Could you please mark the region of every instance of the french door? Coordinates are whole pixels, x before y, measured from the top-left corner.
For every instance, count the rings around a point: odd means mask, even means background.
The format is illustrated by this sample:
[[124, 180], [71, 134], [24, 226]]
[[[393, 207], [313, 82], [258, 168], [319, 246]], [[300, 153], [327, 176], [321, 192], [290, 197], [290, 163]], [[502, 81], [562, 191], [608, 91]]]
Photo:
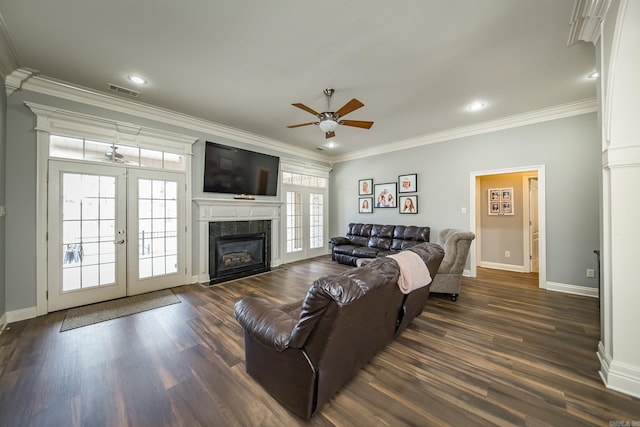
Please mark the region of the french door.
[[326, 193], [321, 190], [290, 186], [283, 186], [285, 197], [285, 233], [284, 240], [286, 245], [284, 258], [286, 262], [291, 262], [326, 254], [326, 225], [325, 221], [326, 215]]
[[184, 213], [184, 174], [134, 169], [123, 167], [56, 161], [49, 161], [48, 209], [48, 310], [53, 311], [175, 286], [185, 283], [184, 254], [185, 250]]

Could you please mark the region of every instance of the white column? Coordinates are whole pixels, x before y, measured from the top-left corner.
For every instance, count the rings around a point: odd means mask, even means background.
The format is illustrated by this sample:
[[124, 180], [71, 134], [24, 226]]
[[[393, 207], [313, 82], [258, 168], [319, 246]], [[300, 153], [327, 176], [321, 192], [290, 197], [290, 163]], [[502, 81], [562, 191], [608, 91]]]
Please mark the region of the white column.
[[637, 103], [640, 98], [640, 56], [637, 51], [640, 44], [640, 1], [614, 0], [605, 18], [600, 42], [601, 64], [601, 86], [600, 109], [602, 120], [603, 150], [603, 202], [602, 245], [601, 340], [598, 351], [601, 367], [600, 375], [608, 387], [640, 398], [640, 336], [638, 332], [638, 307], [640, 303], [640, 277], [638, 273], [637, 264], [640, 259], [640, 224], [637, 219], [640, 207], [640, 118]]

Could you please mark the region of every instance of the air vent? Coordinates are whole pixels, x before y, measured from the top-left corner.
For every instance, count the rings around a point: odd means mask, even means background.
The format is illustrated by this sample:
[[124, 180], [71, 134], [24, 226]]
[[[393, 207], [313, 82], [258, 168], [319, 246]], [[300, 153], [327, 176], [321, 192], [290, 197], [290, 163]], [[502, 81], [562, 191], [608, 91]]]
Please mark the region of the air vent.
[[140, 96], [140, 92], [131, 89], [116, 85], [112, 83], [108, 83], [109, 90], [122, 94], [134, 97], [138, 97]]

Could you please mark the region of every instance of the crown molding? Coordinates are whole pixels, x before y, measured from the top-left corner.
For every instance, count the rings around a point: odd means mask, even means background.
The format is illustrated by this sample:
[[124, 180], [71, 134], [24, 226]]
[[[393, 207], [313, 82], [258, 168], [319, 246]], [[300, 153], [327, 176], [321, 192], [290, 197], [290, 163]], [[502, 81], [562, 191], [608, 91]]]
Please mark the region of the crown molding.
[[26, 70], [21, 69], [14, 71], [16, 81], [20, 80], [19, 88], [30, 91], [126, 114], [133, 116], [152, 120], [211, 135], [222, 137], [234, 141], [241, 142], [273, 150], [278, 150], [307, 159], [325, 162], [329, 162], [329, 156], [309, 150], [303, 149], [255, 134], [201, 119], [173, 111], [163, 109], [146, 104], [117, 98], [107, 94], [73, 85], [42, 76], [36, 76], [33, 72], [24, 80], [19, 79], [24, 75], [30, 72]]
[[361, 151], [343, 156], [339, 156], [332, 159], [334, 163], [363, 158], [422, 146], [476, 135], [484, 134], [507, 129], [589, 113], [597, 111], [596, 98], [590, 98], [584, 100], [507, 117], [474, 125], [462, 127], [393, 143], [385, 146]]
[[580, 41], [590, 42], [595, 44], [599, 38], [601, 33], [601, 26], [603, 19], [609, 8], [611, 0], [575, 0], [572, 16], [570, 22], [570, 30], [567, 45], [572, 45]]

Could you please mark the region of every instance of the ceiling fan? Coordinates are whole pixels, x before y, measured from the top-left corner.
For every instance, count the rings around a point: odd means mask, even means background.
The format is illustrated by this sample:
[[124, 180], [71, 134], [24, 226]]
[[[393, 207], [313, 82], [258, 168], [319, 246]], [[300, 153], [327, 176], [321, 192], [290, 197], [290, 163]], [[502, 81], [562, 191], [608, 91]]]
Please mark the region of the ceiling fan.
[[[349, 113], [364, 106], [362, 102], [354, 98], [335, 112], [327, 111], [320, 113], [301, 103], [294, 103], [292, 105], [310, 113], [316, 116], [320, 120], [315, 122], [310, 122], [286, 126], [289, 128], [293, 128], [310, 125], [318, 125], [325, 134], [327, 139], [335, 136], [335, 130], [338, 125], [342, 125], [368, 129], [370, 129], [374, 122], [369, 121], [351, 120], [342, 120], [342, 118]], [[327, 98], [327, 110], [330, 110], [330, 103], [331, 97], [334, 93], [334, 89], [328, 88], [323, 91]]]

